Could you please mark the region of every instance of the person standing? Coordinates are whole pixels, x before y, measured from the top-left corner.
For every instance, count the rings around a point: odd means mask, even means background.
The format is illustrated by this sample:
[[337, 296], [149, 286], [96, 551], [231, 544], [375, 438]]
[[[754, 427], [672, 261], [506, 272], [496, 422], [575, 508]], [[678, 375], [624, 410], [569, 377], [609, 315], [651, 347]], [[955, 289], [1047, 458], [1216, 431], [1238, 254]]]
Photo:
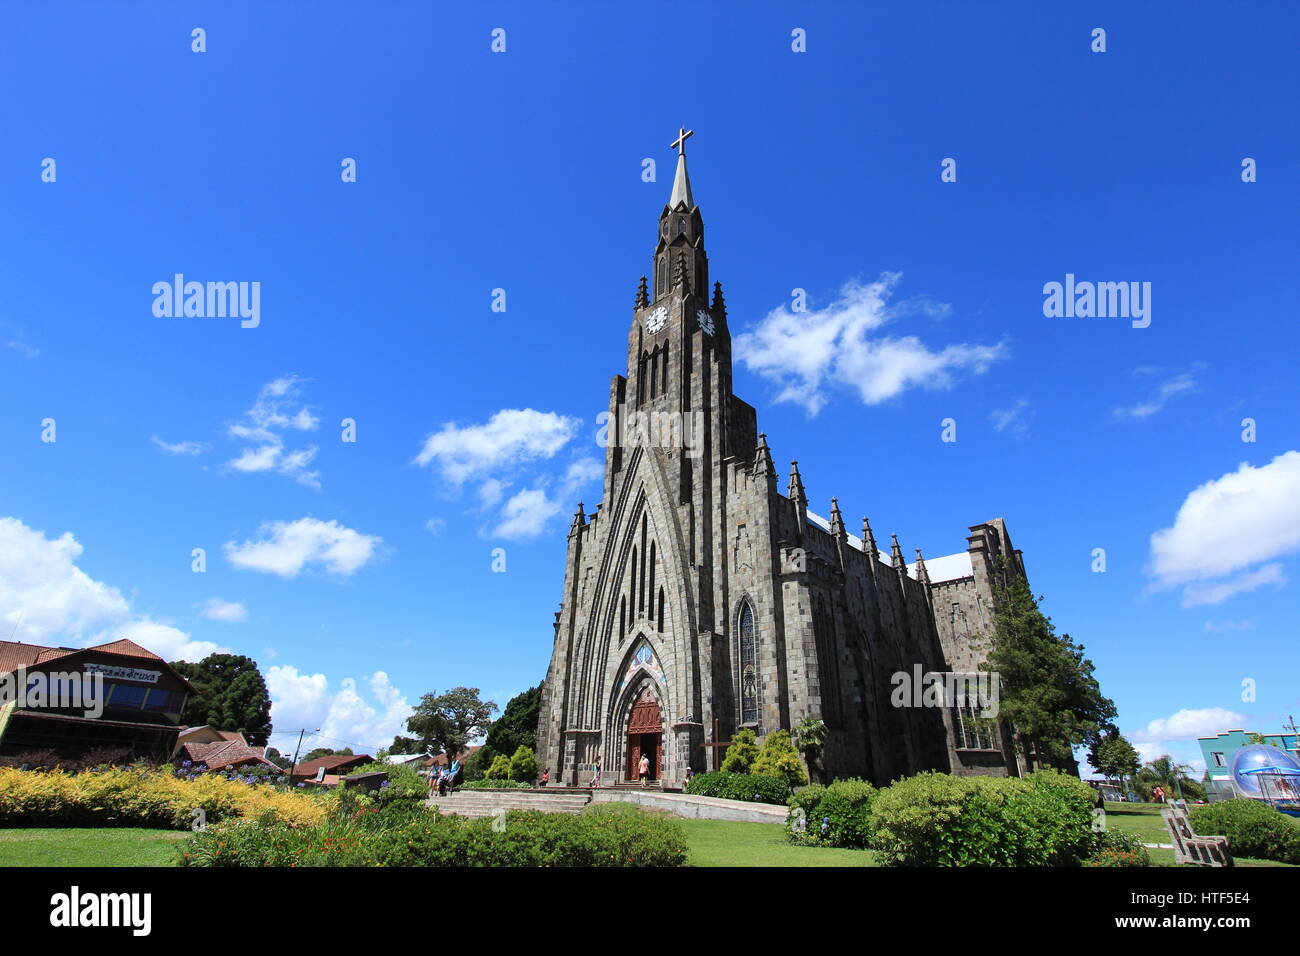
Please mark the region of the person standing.
[[593, 775], [590, 784], [591, 788], [597, 788], [601, 786], [601, 769], [602, 771], [601, 761], [602, 757], [598, 756], [593, 767]]
[[639, 777], [643, 788], [648, 785], [650, 762], [647, 755], [642, 754], [639, 765]]

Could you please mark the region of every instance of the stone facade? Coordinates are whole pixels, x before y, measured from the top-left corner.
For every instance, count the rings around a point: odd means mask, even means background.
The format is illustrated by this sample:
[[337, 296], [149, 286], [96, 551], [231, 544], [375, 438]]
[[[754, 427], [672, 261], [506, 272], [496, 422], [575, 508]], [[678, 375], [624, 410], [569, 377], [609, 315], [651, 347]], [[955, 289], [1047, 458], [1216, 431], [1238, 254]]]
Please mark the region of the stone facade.
[[[926, 769], [995, 774], [1020, 773], [1005, 730], [976, 734], [948, 707], [894, 706], [890, 698], [899, 674], [978, 670], [991, 630], [997, 573], [1025, 574], [1001, 518], [970, 527], [966, 551], [938, 559], [905, 562], [895, 537], [889, 555], [880, 551], [865, 517], [861, 537], [849, 534], [834, 498], [826, 520], [811, 512], [796, 463], [783, 495], [765, 436], [758, 434], [755, 410], [732, 393], [731, 341], [720, 283], [709, 293], [703, 219], [693, 200], [682, 151], [670, 200], [660, 216], [652, 280], [642, 277], [628, 339], [627, 373], [611, 380], [603, 500], [589, 517], [580, 504], [568, 534], [563, 600], [554, 622], [554, 648], [542, 696], [537, 755], [557, 783], [586, 785], [599, 758], [604, 785], [628, 777], [642, 751], [653, 760], [652, 777], [678, 785], [688, 764], [695, 772], [716, 769], [723, 748], [706, 746], [748, 726], [760, 736], [819, 716], [830, 728], [822, 766], [829, 776], [862, 776], [879, 783]], [[645, 733], [657, 705], [658, 734]]]

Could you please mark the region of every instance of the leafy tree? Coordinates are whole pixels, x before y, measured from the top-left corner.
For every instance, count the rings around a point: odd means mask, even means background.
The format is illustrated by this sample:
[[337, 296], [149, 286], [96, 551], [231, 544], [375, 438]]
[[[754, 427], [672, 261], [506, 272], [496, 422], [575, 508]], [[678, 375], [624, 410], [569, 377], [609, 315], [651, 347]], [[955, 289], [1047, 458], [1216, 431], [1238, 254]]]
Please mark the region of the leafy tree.
[[393, 743], [388, 749], [388, 754], [405, 755], [414, 755], [422, 753], [419, 742], [413, 738], [399, 735], [395, 737]]
[[525, 783], [533, 783], [537, 780], [539, 771], [538, 762], [532, 748], [520, 744], [510, 759], [509, 763], [511, 779]]
[[810, 774], [819, 771], [819, 764], [828, 734], [828, 728], [820, 718], [810, 717], [803, 720], [796, 728], [794, 732], [794, 744], [804, 756]]
[[496, 780], [507, 780], [511, 778], [511, 760], [503, 755], [497, 755], [490, 766], [483, 774], [483, 779]]
[[1269, 743], [1264, 735], [1256, 732], [1255, 732], [1248, 735], [1249, 744], [1267, 745]]
[[1194, 800], [1202, 799], [1204, 795], [1202, 788], [1190, 775], [1192, 769], [1189, 765], [1175, 763], [1172, 757], [1166, 754], [1149, 761], [1138, 770], [1135, 779], [1138, 791], [1145, 801], [1152, 799], [1154, 788], [1160, 785], [1164, 790], [1167, 798], [1179, 798]]
[[1101, 695], [1092, 662], [1083, 656], [1084, 647], [1074, 643], [1068, 634], [1057, 635], [1050, 619], [1043, 614], [1024, 577], [1013, 575], [999, 588], [992, 646], [985, 668], [1000, 675], [1000, 717], [1007, 719], [1015, 729], [1018, 745], [1025, 756], [1036, 753], [1038, 763], [1072, 772], [1077, 768], [1072, 747], [1093, 742], [1112, 725], [1117, 712], [1113, 702]]
[[266, 759], [282, 769], [289, 769], [291, 765], [290, 759], [282, 754], [275, 748], [268, 748], [265, 753]]
[[756, 743], [756, 733], [751, 729], [742, 729], [732, 734], [732, 741], [726, 752], [720, 771], [734, 773], [749, 773], [752, 765], [759, 754], [759, 749]]
[[1089, 762], [1108, 780], [1123, 780], [1137, 773], [1140, 765], [1138, 753], [1132, 745], [1115, 729], [1111, 729], [1093, 743], [1088, 756]]
[[809, 780], [791, 738], [790, 731], [778, 730], [767, 735], [757, 757], [750, 766], [750, 773], [783, 778], [791, 787], [807, 785]]
[[407, 729], [415, 737], [423, 751], [445, 754], [449, 765], [462, 753], [473, 739], [488, 733], [492, 725], [492, 716], [498, 709], [494, 702], [485, 702], [480, 699], [478, 688], [456, 687], [439, 696], [436, 692], [424, 694], [407, 723]]
[[491, 749], [492, 754], [514, 754], [521, 746], [536, 751], [536, 734], [540, 713], [542, 685], [540, 684], [512, 698], [507, 704], [500, 718], [493, 723], [485, 741], [485, 746]]
[[345, 756], [354, 756], [353, 751], [349, 748], [345, 748], [341, 750], [336, 750], [329, 748], [316, 748], [301, 757], [299, 762], [303, 763], [323, 757], [336, 755]]
[[473, 752], [465, 761], [461, 769], [463, 780], [467, 782], [483, 779], [487, 771], [491, 766], [494, 759], [497, 755], [486, 746], [482, 746]]
[[192, 726], [206, 725], [218, 730], [242, 732], [250, 745], [264, 746], [272, 730], [270, 696], [264, 679], [255, 661], [244, 655], [212, 654], [197, 663], [178, 661], [172, 666], [194, 686], [195, 693], [189, 696], [185, 705], [185, 720]]

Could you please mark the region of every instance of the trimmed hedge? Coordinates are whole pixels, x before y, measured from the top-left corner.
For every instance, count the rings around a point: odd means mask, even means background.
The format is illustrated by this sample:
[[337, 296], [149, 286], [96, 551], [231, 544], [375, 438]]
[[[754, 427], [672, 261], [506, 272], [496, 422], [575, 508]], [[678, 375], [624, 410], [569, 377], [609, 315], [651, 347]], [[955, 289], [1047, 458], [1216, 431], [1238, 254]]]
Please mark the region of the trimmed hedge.
[[895, 783], [878, 794], [872, 804], [870, 824], [879, 861], [887, 865], [934, 866], [1044, 866], [1076, 864], [1090, 855], [1094, 840], [1091, 824], [1095, 795], [1089, 786], [1078, 779], [1052, 771], [1038, 771], [1025, 778], [956, 777], [940, 773], [924, 773]]
[[864, 849], [870, 846], [872, 833], [870, 819], [872, 803], [879, 791], [867, 781], [853, 778], [833, 782], [828, 787], [817, 784], [801, 789], [789, 801], [790, 808], [785, 830], [792, 843]]
[[789, 784], [784, 778], [755, 774], [718, 771], [695, 775], [685, 789], [687, 794], [779, 805], [787, 804], [792, 792]]
[[578, 815], [509, 810], [502, 826], [493, 819], [444, 816], [432, 810], [390, 826], [333, 818], [311, 829], [294, 829], [269, 821], [244, 821], [222, 824], [195, 835], [181, 845], [181, 865], [194, 867], [313, 866], [562, 867], [674, 867], [684, 865], [687, 853], [685, 834], [679, 823], [627, 806], [592, 807]]
[[489, 779], [485, 778], [464, 783], [458, 786], [457, 789], [533, 789], [534, 784], [506, 779]]
[[1300, 824], [1263, 801], [1244, 798], [1236, 798], [1212, 804], [1190, 806], [1190, 820], [1193, 830], [1199, 835], [1224, 835], [1228, 837], [1230, 852], [1235, 856], [1244, 856], [1300, 865]]
[[176, 776], [171, 769], [114, 768], [72, 774], [62, 771], [22, 771], [0, 767], [0, 827], [133, 827], [190, 829], [196, 809], [203, 811], [203, 818], [210, 824], [235, 818], [254, 818], [270, 813], [289, 827], [305, 827], [322, 823], [334, 802], [333, 795], [300, 793], [252, 785], [213, 774], [203, 774], [192, 780]]

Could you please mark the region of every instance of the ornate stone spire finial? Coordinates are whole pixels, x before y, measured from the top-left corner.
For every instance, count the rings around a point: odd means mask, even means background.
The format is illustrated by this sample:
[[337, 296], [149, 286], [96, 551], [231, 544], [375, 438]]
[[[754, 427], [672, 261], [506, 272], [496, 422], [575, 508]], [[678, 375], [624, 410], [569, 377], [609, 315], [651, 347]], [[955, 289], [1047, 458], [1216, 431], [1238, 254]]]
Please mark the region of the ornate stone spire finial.
[[798, 469], [798, 464], [797, 460], [791, 460], [791, 471], [787, 495], [792, 501], [801, 502], [805, 507], [807, 499], [801, 476]]
[[639, 285], [634, 308], [637, 310], [647, 307], [649, 304], [647, 280], [647, 276], [643, 275], [640, 278]]
[[578, 507], [573, 519], [570, 530], [570, 535], [576, 533], [587, 525], [587, 520], [583, 503], [579, 502]]
[[930, 581], [928, 574], [920, 548], [915, 548], [917, 557], [916, 563], [917, 567], [917, 579], [924, 584], [928, 585]]
[[901, 549], [896, 534], [891, 534], [891, 553], [892, 565], [894, 569], [905, 572], [906, 568]]
[[862, 538], [866, 554], [873, 564], [878, 558], [878, 551], [874, 535], [866, 515], [862, 517]]
[[721, 282], [715, 280], [712, 308], [717, 318], [725, 318], [726, 309]]
[[770, 478], [774, 483], [776, 475], [765, 433], [760, 433], [757, 444], [754, 459], [753, 474], [757, 477], [763, 477]]
[[830, 532], [833, 536], [840, 537], [846, 537], [846, 531], [837, 497], [833, 497], [832, 500], [830, 518]]

